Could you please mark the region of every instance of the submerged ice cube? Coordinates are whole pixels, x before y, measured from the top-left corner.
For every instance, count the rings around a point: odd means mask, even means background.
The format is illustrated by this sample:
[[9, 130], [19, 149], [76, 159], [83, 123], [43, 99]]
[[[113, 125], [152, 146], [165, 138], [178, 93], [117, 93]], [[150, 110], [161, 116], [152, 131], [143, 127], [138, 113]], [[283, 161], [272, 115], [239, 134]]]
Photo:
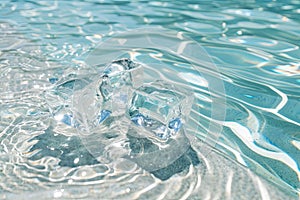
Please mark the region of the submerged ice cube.
[[173, 136], [179, 131], [182, 126], [185, 117], [187, 117], [190, 111], [193, 99], [191, 94], [187, 92], [173, 86], [164, 81], [157, 81], [149, 84], [145, 84], [133, 92], [131, 101], [129, 102], [128, 111], [129, 116], [132, 122], [138, 126], [142, 126], [146, 131], [150, 132], [155, 135], [158, 139], [165, 140]]

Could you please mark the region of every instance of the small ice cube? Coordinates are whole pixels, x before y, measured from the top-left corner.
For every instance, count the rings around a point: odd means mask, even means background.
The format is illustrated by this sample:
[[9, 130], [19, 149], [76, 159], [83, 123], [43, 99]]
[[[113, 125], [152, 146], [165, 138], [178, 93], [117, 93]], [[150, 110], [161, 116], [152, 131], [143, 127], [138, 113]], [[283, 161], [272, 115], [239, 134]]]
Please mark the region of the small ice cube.
[[178, 88], [164, 81], [157, 81], [149, 84], [145, 84], [136, 90], [135, 90], [129, 103], [128, 110], [129, 117], [130, 117], [132, 122], [138, 126], [140, 126], [151, 132], [160, 139], [165, 140], [174, 135], [179, 131], [183, 124], [184, 118], [188, 116], [191, 108], [193, 98], [191, 94]]

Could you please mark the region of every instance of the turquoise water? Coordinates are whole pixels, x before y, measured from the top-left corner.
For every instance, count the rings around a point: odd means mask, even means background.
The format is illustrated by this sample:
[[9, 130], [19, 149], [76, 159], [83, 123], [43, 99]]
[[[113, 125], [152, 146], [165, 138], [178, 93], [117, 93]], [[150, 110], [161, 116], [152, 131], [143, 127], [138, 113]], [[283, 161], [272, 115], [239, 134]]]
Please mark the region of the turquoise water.
[[[300, 34], [300, 1], [179, 1], [97, 1], [93, 0], [79, 1], [5, 1], [0, 2], [0, 188], [0, 199], [39, 198], [41, 194], [46, 198], [64, 198], [145, 199], [149, 198], [166, 199], [298, 199], [300, 190], [300, 101], [300, 52], [299, 48]], [[98, 130], [93, 134], [86, 134], [71, 123], [74, 113], [82, 114], [88, 111], [82, 102], [90, 102], [89, 90], [98, 84], [98, 74], [104, 70], [104, 66], [116, 59], [126, 57], [144, 65], [143, 82], [148, 83], [158, 79], [167, 81], [192, 93], [194, 97], [189, 116], [178, 135], [163, 145], [133, 129], [122, 121], [108, 130]], [[68, 116], [67, 120], [61, 120], [60, 115]], [[82, 97], [82, 91], [88, 91], [88, 95]], [[182, 110], [188, 109], [187, 103]]]

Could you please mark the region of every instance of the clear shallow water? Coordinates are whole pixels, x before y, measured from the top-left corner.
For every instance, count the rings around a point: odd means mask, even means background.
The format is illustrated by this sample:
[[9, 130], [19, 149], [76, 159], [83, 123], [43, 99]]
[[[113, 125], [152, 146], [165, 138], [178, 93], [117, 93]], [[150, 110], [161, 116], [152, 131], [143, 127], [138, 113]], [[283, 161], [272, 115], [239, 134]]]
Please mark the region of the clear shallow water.
[[[297, 1], [283, 2], [262, 2], [248, 3], [215, 1], [196, 4], [192, 2], [128, 2], [124, 1], [106, 2], [84, 1], [80, 2], [54, 1], [25, 2], [2, 1], [0, 12], [1, 85], [0, 110], [1, 147], [0, 198], [38, 197], [42, 194], [49, 198], [57, 197], [70, 198], [143, 198], [152, 197], [172, 199], [179, 198], [237, 199], [242, 198], [280, 199], [297, 198], [299, 191], [300, 108], [299, 103], [299, 12], [300, 6]], [[186, 137], [171, 144], [171, 159], [165, 161], [165, 165], [152, 168], [148, 164], [163, 162], [160, 158], [133, 160], [123, 158], [130, 150], [138, 154], [158, 152], [158, 147], [145, 138], [117, 133], [83, 138], [76, 129], [56, 121], [50, 110], [57, 105], [67, 105], [66, 110], [74, 108], [72, 93], [66, 92], [67, 97], [63, 99], [49, 95], [56, 85], [80, 77], [92, 77], [104, 68], [93, 65], [109, 63], [117, 56], [128, 56], [146, 64], [144, 81], [151, 81], [153, 77], [180, 83], [194, 92], [196, 100], [191, 114], [190, 123], [186, 125]], [[127, 50], [120, 54], [120, 48], [108, 38], [119, 38], [120, 32], [137, 28], [148, 28], [149, 32], [162, 31], [154, 37], [158, 41], [150, 47], [144, 38], [144, 32], [121, 35], [128, 41], [140, 41], [134, 50], [128, 50], [133, 44], [123, 44]], [[180, 52], [172, 52], [172, 44], [181, 39], [185, 41], [195, 41], [207, 51], [218, 69], [207, 68], [209, 60], [199, 48], [184, 49]], [[193, 55], [193, 52], [201, 52], [193, 66], [181, 55]], [[225, 92], [226, 102], [221, 97]], [[212, 86], [220, 84], [225, 88]]]

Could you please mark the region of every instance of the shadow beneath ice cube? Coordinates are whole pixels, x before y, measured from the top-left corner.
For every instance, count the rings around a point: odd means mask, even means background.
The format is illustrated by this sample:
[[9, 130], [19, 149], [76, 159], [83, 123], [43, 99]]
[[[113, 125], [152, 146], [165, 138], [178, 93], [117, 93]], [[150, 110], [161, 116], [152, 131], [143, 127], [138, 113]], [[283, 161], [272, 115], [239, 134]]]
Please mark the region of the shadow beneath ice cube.
[[[191, 146], [188, 139], [184, 134], [184, 130], [180, 132], [181, 135], [175, 139], [172, 139], [162, 146], [149, 138], [141, 137], [135, 134], [126, 134], [129, 141], [129, 146], [131, 151], [130, 155], [128, 159], [134, 162], [139, 166], [152, 174], [156, 177], [163, 181], [168, 179], [174, 175], [180, 173], [184, 171], [188, 171], [191, 165], [196, 166], [200, 164], [200, 161], [195, 150]], [[134, 129], [129, 130], [131, 133], [135, 131]]]
[[162, 180], [166, 180], [168, 179], [175, 174], [182, 172], [189, 169], [190, 165], [196, 166], [201, 163], [200, 162], [196, 152], [190, 147], [184, 155], [183, 155], [167, 167], [154, 171], [151, 172], [154, 176]]
[[76, 136], [64, 136], [66, 135], [56, 133], [51, 126], [42, 134], [34, 137], [29, 141], [36, 141], [36, 143], [30, 148], [29, 152], [33, 153], [31, 157], [29, 157], [30, 160], [35, 161], [39, 160], [46, 157], [52, 157], [60, 160], [58, 165], [62, 167], [73, 167], [98, 164], [99, 162], [95, 158], [85, 147], [82, 143], [81, 139]]

